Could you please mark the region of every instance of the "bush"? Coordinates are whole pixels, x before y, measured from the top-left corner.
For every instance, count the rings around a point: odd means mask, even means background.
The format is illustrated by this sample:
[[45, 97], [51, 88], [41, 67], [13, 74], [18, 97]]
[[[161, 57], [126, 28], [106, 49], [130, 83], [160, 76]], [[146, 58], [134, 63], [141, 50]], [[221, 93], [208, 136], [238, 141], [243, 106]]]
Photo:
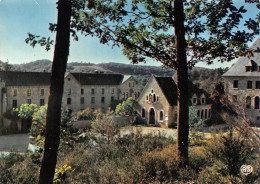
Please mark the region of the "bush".
[[[255, 151], [252, 147], [248, 145], [246, 141], [230, 130], [226, 135], [222, 135], [218, 138], [215, 138], [213, 141], [209, 142], [206, 148], [206, 152], [208, 157], [208, 159], [212, 161], [212, 167], [216, 169], [214, 170], [217, 172], [228, 179], [230, 183], [236, 183], [241, 181], [244, 176], [242, 175], [241, 174], [240, 169], [242, 165], [245, 165], [250, 164], [255, 155]], [[251, 174], [247, 176], [247, 177], [251, 177]], [[253, 173], [252, 173], [253, 176], [255, 174]]]

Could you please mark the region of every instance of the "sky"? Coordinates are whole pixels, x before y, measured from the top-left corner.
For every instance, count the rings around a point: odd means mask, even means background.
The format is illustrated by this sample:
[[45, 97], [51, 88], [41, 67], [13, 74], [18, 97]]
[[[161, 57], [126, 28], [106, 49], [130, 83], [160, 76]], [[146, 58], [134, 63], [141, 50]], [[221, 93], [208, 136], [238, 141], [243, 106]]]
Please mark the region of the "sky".
[[[53, 60], [53, 49], [47, 52], [44, 49], [44, 47], [36, 46], [34, 49], [24, 42], [27, 37], [27, 33], [30, 33], [48, 37], [49, 35], [53, 39], [55, 39], [55, 33], [50, 33], [49, 29], [49, 23], [56, 23], [57, 15], [56, 4], [57, 0], [0, 0], [0, 60], [12, 64], [20, 64], [42, 59], [46, 59]], [[129, 64], [130, 62], [122, 53], [120, 48], [103, 45], [99, 43], [98, 39], [90, 37], [85, 37], [81, 36], [78, 42], [71, 40], [70, 49], [69, 62], [83, 62], [100, 63], [115, 62]], [[248, 11], [245, 16], [245, 18], [254, 18], [259, 11], [256, 7], [256, 3], [245, 3], [245, 0], [235, 0], [235, 5], [244, 6]], [[222, 64], [215, 62], [214, 65], [207, 66], [203, 64], [197, 65], [196, 66], [205, 66], [210, 68], [223, 67], [228, 67], [236, 61], [233, 62]], [[158, 66], [161, 64], [151, 59], [146, 65], [154, 65]], [[253, 43], [249, 43], [250, 46]]]

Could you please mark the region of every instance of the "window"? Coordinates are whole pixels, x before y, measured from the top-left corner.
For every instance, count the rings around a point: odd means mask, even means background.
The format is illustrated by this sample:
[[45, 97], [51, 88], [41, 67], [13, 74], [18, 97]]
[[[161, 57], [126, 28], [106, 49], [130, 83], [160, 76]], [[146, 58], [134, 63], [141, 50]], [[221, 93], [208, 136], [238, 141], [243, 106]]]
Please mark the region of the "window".
[[126, 95], [125, 97], [127, 100], [128, 96], [128, 92], [126, 92]]
[[13, 108], [17, 108], [17, 100], [13, 100]]
[[257, 116], [256, 119], [257, 120], [259, 121], [260, 120], [260, 116]]
[[71, 95], [71, 88], [69, 88], [68, 91], [68, 95]]
[[148, 102], [148, 96], [147, 94], [146, 99]]
[[247, 81], [247, 89], [252, 89], [252, 81]]
[[249, 72], [253, 69], [252, 68], [251, 66], [245, 66], [245, 72]]
[[236, 101], [237, 101], [237, 95], [233, 95], [233, 100]]
[[157, 101], [159, 101], [159, 96], [157, 96]]
[[84, 93], [84, 89], [82, 87], [81, 91], [81, 95], [85, 94]]
[[138, 98], [140, 96], [140, 92], [138, 92]]
[[95, 89], [93, 87], [91, 90], [91, 94], [95, 94]]
[[156, 96], [157, 95], [153, 94], [153, 102], [156, 102]]
[[159, 120], [162, 121], [163, 121], [163, 111], [160, 111], [159, 116]]
[[27, 104], [31, 104], [31, 99], [27, 99]]
[[125, 93], [123, 91], [122, 95], [122, 99], [125, 99]]
[[17, 96], [17, 89], [13, 89], [13, 96]]
[[80, 100], [80, 104], [84, 104], [84, 97], [81, 97]]
[[209, 110], [205, 109], [205, 119], [209, 118], [208, 117], [208, 111]]
[[145, 109], [143, 107], [141, 111], [142, 118], [145, 118]]
[[72, 79], [68, 78], [68, 82], [69, 81]]
[[246, 108], [250, 109], [251, 107], [251, 98], [252, 97], [248, 96], [246, 98]]
[[102, 94], [106, 93], [105, 92], [105, 89], [103, 87], [102, 89]]
[[137, 93], [135, 91], [134, 95], [134, 99], [137, 99]]
[[111, 93], [114, 94], [114, 90], [115, 92], [114, 88], [112, 88]]
[[71, 98], [67, 98], [67, 104], [70, 105], [71, 103]]
[[254, 105], [255, 109], [259, 109], [259, 97], [257, 95], [255, 98]]
[[197, 103], [197, 98], [193, 98], [193, 105], [196, 105]]
[[238, 80], [234, 80], [233, 83], [233, 88], [238, 88]]
[[101, 103], [105, 103], [105, 97], [101, 97]]
[[131, 83], [129, 81], [129, 87], [131, 87]]
[[115, 101], [114, 100], [114, 96], [111, 96], [111, 102]]
[[205, 118], [204, 117], [204, 110], [201, 110], [201, 119]]
[[209, 109], [208, 112], [208, 118], [212, 117], [211, 116], [211, 109]]
[[31, 96], [31, 89], [27, 89], [27, 96]]
[[45, 89], [41, 89], [40, 92], [40, 96], [44, 96], [45, 91], [43, 90]]
[[94, 104], [95, 102], [95, 97], [91, 97], [91, 103]]
[[256, 89], [260, 89], [260, 81], [256, 81], [255, 86]]
[[40, 99], [40, 106], [44, 106], [45, 104], [45, 99]]
[[200, 110], [197, 110], [197, 117], [200, 118]]
[[205, 104], [205, 100], [204, 96], [201, 100], [201, 103], [204, 104]]
[[132, 87], [134, 87], [135, 83], [134, 81], [132, 84]]

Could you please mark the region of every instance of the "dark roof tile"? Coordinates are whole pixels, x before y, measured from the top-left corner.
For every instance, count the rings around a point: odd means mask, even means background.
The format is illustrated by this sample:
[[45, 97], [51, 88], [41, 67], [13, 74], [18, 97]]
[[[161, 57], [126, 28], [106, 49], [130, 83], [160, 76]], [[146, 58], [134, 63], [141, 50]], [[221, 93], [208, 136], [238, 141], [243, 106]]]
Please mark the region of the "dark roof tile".
[[0, 79], [6, 82], [6, 86], [37, 86], [41, 85], [45, 86], [46, 85], [50, 85], [50, 83], [51, 73], [39, 72], [25, 72], [7, 71], [0, 71]]
[[117, 85], [121, 84], [121, 83], [123, 79], [123, 75], [119, 74], [113, 74], [95, 73], [71, 73], [81, 85]]

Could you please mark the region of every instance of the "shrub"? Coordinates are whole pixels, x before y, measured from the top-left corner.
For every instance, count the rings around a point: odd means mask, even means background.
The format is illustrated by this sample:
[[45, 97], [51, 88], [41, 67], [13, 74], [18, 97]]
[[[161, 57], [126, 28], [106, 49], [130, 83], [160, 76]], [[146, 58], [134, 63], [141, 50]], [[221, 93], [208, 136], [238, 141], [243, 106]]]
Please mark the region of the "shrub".
[[219, 172], [222, 176], [226, 176], [226, 177], [229, 181], [230, 182], [235, 183], [242, 180], [243, 176], [241, 174], [240, 169], [242, 165], [249, 164], [250, 162], [254, 157], [255, 153], [254, 149], [246, 143], [246, 141], [233, 132], [229, 131], [226, 136], [222, 135], [218, 138], [215, 138], [213, 141], [209, 142], [206, 148], [206, 152], [208, 157], [213, 163], [214, 168], [218, 168], [216, 172]]

